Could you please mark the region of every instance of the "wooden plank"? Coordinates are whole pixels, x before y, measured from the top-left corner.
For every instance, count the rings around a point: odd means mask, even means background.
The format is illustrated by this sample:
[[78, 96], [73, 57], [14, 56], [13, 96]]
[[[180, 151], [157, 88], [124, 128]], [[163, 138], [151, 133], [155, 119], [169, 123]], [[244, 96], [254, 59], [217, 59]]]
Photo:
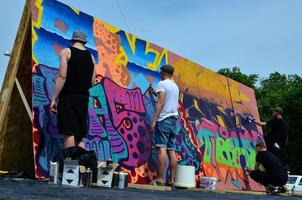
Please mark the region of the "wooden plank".
[[[16, 38], [14, 44], [13, 50], [9, 61], [5, 77], [2, 85], [0, 103], [1, 104], [0, 109], [1, 107], [0, 114], [0, 130], [2, 130], [3, 123], [7, 112], [8, 103], [9, 103], [15, 80], [18, 70], [20, 62], [22, 58], [22, 54], [29, 29], [30, 31], [31, 10], [30, 8], [31, 2], [30, 0], [26, 0], [20, 24], [18, 29]], [[26, 50], [29, 51], [29, 49]]]
[[232, 193], [239, 194], [254, 195], [266, 195], [266, 192], [253, 191], [249, 191], [235, 190], [226, 190], [226, 193]]
[[209, 190], [201, 188], [191, 188], [187, 189], [187, 190], [195, 192], [200, 192], [209, 193], [207, 192], [214, 193], [219, 193], [223, 194], [227, 192], [224, 190], [218, 190], [220, 189], [214, 190]]
[[144, 190], [148, 190], [163, 191], [171, 191], [171, 187], [165, 186], [157, 186], [153, 185], [139, 184], [128, 184], [128, 187], [131, 188]]

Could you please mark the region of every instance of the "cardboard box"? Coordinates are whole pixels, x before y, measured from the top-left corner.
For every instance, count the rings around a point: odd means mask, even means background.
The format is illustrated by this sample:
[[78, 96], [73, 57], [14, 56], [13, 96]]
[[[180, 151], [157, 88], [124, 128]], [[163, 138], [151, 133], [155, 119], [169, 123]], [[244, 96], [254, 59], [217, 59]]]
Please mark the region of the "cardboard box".
[[97, 186], [106, 187], [111, 187], [112, 183], [113, 174], [114, 170], [118, 167], [118, 164], [111, 164], [107, 166], [106, 163], [100, 162], [98, 162], [98, 175]]
[[69, 186], [78, 187], [79, 183], [79, 168], [78, 161], [76, 160], [65, 160], [64, 162], [63, 177], [62, 184], [65, 185]]

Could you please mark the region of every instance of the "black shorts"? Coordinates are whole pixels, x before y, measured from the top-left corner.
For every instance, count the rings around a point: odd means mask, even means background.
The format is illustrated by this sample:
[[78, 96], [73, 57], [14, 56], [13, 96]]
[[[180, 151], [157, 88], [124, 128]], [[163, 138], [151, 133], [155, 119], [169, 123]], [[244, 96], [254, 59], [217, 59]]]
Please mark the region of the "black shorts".
[[88, 113], [88, 104], [89, 96], [80, 94], [65, 94], [59, 97], [58, 107], [57, 122], [58, 129], [60, 134], [66, 135], [70, 135], [75, 136], [75, 138], [79, 140], [83, 139], [86, 135], [88, 131], [87, 125], [88, 123], [87, 119]]

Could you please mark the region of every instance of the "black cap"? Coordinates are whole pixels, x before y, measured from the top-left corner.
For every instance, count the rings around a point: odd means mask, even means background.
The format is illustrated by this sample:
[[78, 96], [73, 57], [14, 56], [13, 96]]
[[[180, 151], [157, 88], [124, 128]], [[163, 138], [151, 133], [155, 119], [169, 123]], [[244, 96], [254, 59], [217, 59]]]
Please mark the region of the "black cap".
[[170, 65], [166, 64], [168, 65], [164, 65], [159, 69], [169, 74], [173, 75], [174, 71], [174, 67]]

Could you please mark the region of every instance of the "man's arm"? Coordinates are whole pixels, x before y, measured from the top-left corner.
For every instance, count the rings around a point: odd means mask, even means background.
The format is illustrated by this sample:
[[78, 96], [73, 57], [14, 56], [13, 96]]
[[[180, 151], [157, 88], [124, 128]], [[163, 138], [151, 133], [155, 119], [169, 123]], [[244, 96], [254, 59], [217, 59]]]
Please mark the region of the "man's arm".
[[255, 119], [254, 121], [256, 125], [257, 124], [259, 126], [264, 127], [262, 126], [266, 126], [266, 122], [262, 122]]
[[158, 96], [157, 94], [158, 99], [156, 109], [151, 122], [151, 128], [153, 132], [157, 119], [158, 121], [159, 116], [162, 111], [164, 105], [165, 93], [163, 92], [158, 92]]
[[54, 112], [56, 112], [56, 100], [64, 86], [67, 74], [67, 63], [71, 53], [69, 48], [65, 48], [67, 49], [63, 49], [60, 53], [60, 66], [59, 73], [57, 78], [54, 93], [51, 102], [51, 110]]
[[149, 88], [146, 90], [148, 91], [150, 95], [155, 95], [153, 96], [157, 97], [157, 94], [153, 88], [151, 84], [150, 84]]
[[277, 141], [276, 141], [280, 147], [280, 149], [284, 149], [287, 146], [288, 138], [289, 124], [288, 126], [287, 122], [283, 122], [285, 123], [281, 124], [280, 129], [281, 134], [280, 138], [277, 138]]
[[248, 176], [251, 172], [259, 170], [259, 167], [260, 165], [256, 160], [255, 164], [254, 169], [252, 169], [245, 167], [244, 171], [247, 173]]
[[256, 160], [254, 170], [258, 170], [259, 169], [259, 165], [260, 165]]
[[91, 81], [91, 85], [94, 86], [96, 82], [96, 64], [95, 59], [93, 55], [91, 55], [94, 66], [92, 80]]

